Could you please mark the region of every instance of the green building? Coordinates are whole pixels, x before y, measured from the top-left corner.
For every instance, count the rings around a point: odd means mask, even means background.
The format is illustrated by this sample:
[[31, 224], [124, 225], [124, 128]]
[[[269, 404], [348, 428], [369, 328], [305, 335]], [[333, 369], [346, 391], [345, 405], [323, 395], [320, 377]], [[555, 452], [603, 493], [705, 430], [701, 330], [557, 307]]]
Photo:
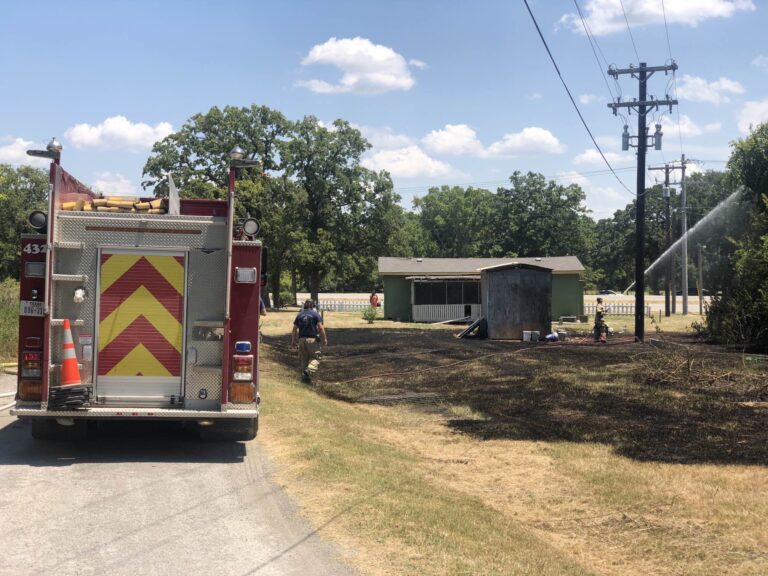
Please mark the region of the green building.
[[506, 264], [518, 263], [547, 268], [552, 271], [552, 318], [556, 320], [562, 316], [583, 316], [583, 304], [584, 284], [582, 278], [584, 267], [576, 256], [556, 257], [526, 258], [414, 258], [378, 257], [378, 271], [383, 283], [385, 318], [399, 321], [436, 322], [468, 317], [477, 319], [481, 314], [481, 292], [480, 287], [481, 269]]

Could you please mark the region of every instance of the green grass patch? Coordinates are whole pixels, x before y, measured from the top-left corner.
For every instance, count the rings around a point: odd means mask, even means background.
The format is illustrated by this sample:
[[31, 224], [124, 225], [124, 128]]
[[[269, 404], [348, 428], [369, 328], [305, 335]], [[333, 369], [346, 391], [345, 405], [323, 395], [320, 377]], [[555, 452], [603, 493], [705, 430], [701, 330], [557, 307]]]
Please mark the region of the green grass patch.
[[0, 361], [6, 362], [16, 360], [18, 343], [19, 301], [19, 285], [17, 281], [12, 279], [6, 279], [0, 283]]
[[263, 441], [282, 461], [294, 463], [284, 474], [290, 477], [288, 485], [297, 482], [314, 494], [311, 499], [322, 512], [315, 518], [317, 523], [330, 522], [325, 530], [348, 535], [343, 539], [353, 541], [356, 548], [365, 548], [366, 572], [392, 574], [501, 574], [505, 575], [528, 574], [589, 574], [579, 564], [542, 541], [529, 530], [495, 511], [479, 499], [448, 488], [441, 488], [424, 475], [415, 456], [377, 438], [370, 430], [397, 425], [386, 416], [353, 405], [324, 398], [314, 391], [296, 384], [292, 372], [276, 368], [263, 387]]

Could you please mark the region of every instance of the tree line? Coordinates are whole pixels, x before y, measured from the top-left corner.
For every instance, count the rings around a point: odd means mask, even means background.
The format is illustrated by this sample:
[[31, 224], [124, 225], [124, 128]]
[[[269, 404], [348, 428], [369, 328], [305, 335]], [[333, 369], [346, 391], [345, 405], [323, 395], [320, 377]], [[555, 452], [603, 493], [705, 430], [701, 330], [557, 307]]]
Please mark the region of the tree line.
[[[143, 170], [143, 187], [162, 197], [168, 194], [167, 174], [172, 174], [184, 198], [226, 198], [229, 150], [238, 145], [262, 165], [257, 169], [238, 169], [236, 184], [238, 217], [255, 216], [261, 223], [260, 235], [270, 250], [269, 278], [275, 306], [291, 302], [297, 290], [306, 289], [315, 296], [322, 291], [370, 291], [377, 283], [377, 256], [430, 257], [511, 257], [576, 255], [586, 265], [586, 288], [622, 290], [634, 280], [634, 200], [608, 218], [594, 220], [585, 204], [586, 195], [578, 184], [561, 184], [534, 172], [510, 174], [509, 183], [493, 191], [477, 187], [439, 186], [414, 199], [412, 211], [402, 207], [388, 172], [365, 169], [360, 160], [371, 144], [348, 121], [338, 120], [328, 126], [311, 115], [294, 122], [268, 106], [214, 108], [191, 117], [179, 130], [155, 144]], [[716, 233], [720, 241], [708, 244], [705, 271], [709, 290], [723, 292], [732, 279], [734, 262], [752, 274], [753, 268], [745, 238], [750, 234], [761, 237], [763, 180], [747, 176], [761, 169], [768, 143], [763, 125], [748, 138], [734, 143], [734, 154], [725, 171], [694, 172], [687, 181], [689, 227], [694, 225], [737, 189], [750, 188], [753, 202], [746, 208], [757, 213], [747, 229], [737, 217]], [[0, 227], [0, 277], [18, 276], [18, 235], [29, 210], [40, 207], [47, 193], [46, 171], [0, 165], [0, 200], [5, 226]], [[661, 185], [646, 189], [646, 267], [666, 250], [666, 203]], [[678, 191], [671, 192], [673, 238], [679, 236], [681, 212]], [[655, 272], [647, 281], [651, 292], [662, 290], [663, 275]], [[688, 272], [694, 286], [699, 264], [691, 258]]]

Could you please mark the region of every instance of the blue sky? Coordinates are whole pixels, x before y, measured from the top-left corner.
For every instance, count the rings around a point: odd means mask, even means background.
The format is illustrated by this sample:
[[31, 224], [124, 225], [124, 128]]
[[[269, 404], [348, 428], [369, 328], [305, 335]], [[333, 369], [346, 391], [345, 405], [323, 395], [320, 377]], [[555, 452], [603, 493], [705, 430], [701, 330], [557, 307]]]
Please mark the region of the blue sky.
[[[63, 165], [79, 179], [109, 193], [139, 193], [142, 168], [153, 142], [180, 127], [189, 116], [214, 106], [259, 104], [276, 108], [293, 120], [311, 114], [326, 122], [342, 117], [359, 127], [374, 145], [364, 160], [369, 167], [389, 170], [406, 207], [429, 187], [440, 184], [477, 185], [495, 190], [516, 170], [535, 170], [561, 182], [582, 184], [594, 217], [605, 217], [632, 198], [607, 170], [575, 113], [541, 43], [522, 0], [452, 1], [218, 1], [28, 2], [5, 0], [0, 7], [0, 67], [4, 81], [0, 96], [0, 162], [26, 163], [25, 148], [42, 146], [55, 134], [64, 144]], [[676, 78], [679, 109], [658, 119], [665, 131], [663, 151], [649, 153], [650, 165], [678, 159], [681, 153], [702, 161], [701, 169], [720, 169], [728, 156], [730, 142], [748, 133], [749, 125], [768, 119], [768, 45], [761, 41], [768, 26], [768, 3], [758, 0], [664, 0], [672, 56], [680, 66]], [[600, 146], [623, 181], [635, 191], [634, 153], [619, 150], [623, 122], [606, 107], [612, 95], [637, 96], [637, 83], [625, 76], [617, 85], [600, 70], [572, 1], [530, 0], [530, 4], [562, 72]], [[619, 0], [579, 0], [579, 5], [606, 60], [622, 68], [638, 62]], [[622, 0], [640, 59], [653, 66], [670, 59], [660, 0]], [[649, 82], [649, 93], [662, 98], [667, 88], [674, 97], [672, 78], [657, 73]], [[634, 115], [628, 121], [634, 134], [637, 120]]]

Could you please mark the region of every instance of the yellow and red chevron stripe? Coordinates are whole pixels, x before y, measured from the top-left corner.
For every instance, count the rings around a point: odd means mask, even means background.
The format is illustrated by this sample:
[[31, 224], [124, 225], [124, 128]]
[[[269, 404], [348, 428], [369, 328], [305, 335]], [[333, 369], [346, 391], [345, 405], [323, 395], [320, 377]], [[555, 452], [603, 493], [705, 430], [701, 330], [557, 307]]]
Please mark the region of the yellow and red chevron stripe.
[[152, 376], [181, 377], [181, 352], [183, 340], [184, 257], [170, 255], [142, 256], [127, 254], [102, 254], [101, 262], [98, 360], [98, 376]]

